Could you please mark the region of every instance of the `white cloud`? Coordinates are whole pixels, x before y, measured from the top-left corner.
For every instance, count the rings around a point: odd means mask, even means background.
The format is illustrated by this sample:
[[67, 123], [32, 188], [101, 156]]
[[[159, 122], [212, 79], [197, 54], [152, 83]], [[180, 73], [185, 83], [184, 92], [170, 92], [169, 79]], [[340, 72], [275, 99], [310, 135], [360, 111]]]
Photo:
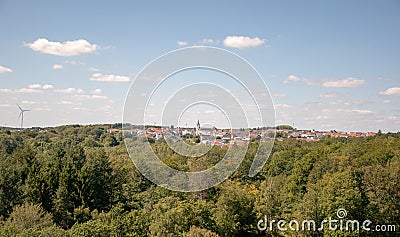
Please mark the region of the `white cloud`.
[[92, 90], [91, 93], [93, 94], [97, 94], [98, 95], [102, 93], [102, 90], [100, 89], [94, 89], [96, 90]]
[[98, 68], [90, 67], [88, 70], [92, 72], [99, 72], [100, 70]]
[[73, 98], [77, 100], [81, 100], [94, 99], [108, 99], [108, 97], [99, 95], [89, 95], [83, 94], [85, 95], [74, 95]]
[[31, 101], [22, 101], [22, 104], [37, 104], [37, 102]]
[[74, 94], [81, 94], [85, 93], [84, 90], [77, 88], [79, 89], [75, 88], [68, 88], [66, 89], [55, 89], [54, 92], [59, 93]]
[[333, 87], [340, 88], [349, 87], [353, 88], [358, 87], [364, 84], [365, 82], [365, 80], [349, 77], [349, 78], [343, 80], [329, 81], [322, 83], [322, 86], [327, 87]]
[[11, 107], [11, 105], [7, 104], [0, 104], [0, 107]]
[[397, 117], [395, 116], [389, 116], [388, 119], [393, 121], [397, 120]]
[[285, 85], [286, 84], [290, 82], [296, 81], [300, 81], [301, 79], [298, 77], [294, 75], [290, 75], [286, 80], [284, 80]]
[[265, 40], [263, 39], [257, 38], [259, 37], [252, 38], [245, 36], [228, 36], [224, 39], [223, 43], [225, 46], [230, 47], [237, 48], [241, 48], [254, 47], [259, 46], [265, 43]]
[[13, 72], [13, 70], [11, 69], [6, 67], [0, 66], [0, 75], [2, 73]]
[[203, 39], [201, 42], [205, 44], [210, 44], [214, 43], [214, 40], [212, 39]]
[[386, 104], [390, 104], [391, 102], [391, 100], [384, 100], [383, 103]]
[[40, 93], [43, 91], [37, 90], [39, 89], [29, 88], [22, 88], [18, 90], [15, 92], [22, 93]]
[[370, 110], [366, 110], [352, 109], [332, 109], [334, 110], [326, 109], [322, 110], [322, 111], [327, 113], [338, 112], [343, 114], [344, 113], [356, 115], [354, 114], [364, 115], [368, 115], [375, 114], [377, 113]]
[[32, 43], [28, 43], [24, 45], [27, 46], [33, 50], [43, 53], [48, 54], [60, 56], [73, 56], [85, 53], [90, 53], [95, 51], [100, 48], [94, 44], [90, 44], [87, 40], [81, 39], [72, 41], [58, 42], [53, 42], [48, 40], [44, 38], [40, 38]]
[[378, 76], [377, 80], [382, 81], [389, 81], [390, 79], [389, 78], [379, 77]]
[[53, 85], [47, 84], [43, 86], [42, 85], [42, 89], [52, 89], [55, 87]]
[[46, 107], [44, 108], [35, 108], [32, 110], [39, 111], [51, 111], [51, 109]]
[[286, 109], [289, 108], [293, 108], [294, 106], [293, 105], [285, 104], [277, 104], [276, 103], [275, 108], [282, 108]]
[[272, 95], [274, 98], [285, 98], [286, 96], [286, 94], [284, 94], [276, 93]]
[[394, 87], [390, 88], [384, 91], [379, 92], [380, 95], [389, 95], [400, 96], [400, 87]]
[[290, 76], [282, 82], [285, 84], [287, 84], [291, 82], [298, 82], [298, 81], [303, 83], [307, 85], [308, 86], [318, 86], [319, 84], [310, 80], [310, 79], [305, 78], [301, 78], [297, 76], [293, 75], [290, 75]]
[[337, 94], [335, 93], [323, 93], [325, 94], [321, 94], [320, 93], [319, 98], [333, 98], [337, 97]]
[[41, 85], [39, 84], [32, 84], [28, 86], [28, 88], [33, 89], [41, 89]]
[[63, 65], [59, 64], [54, 64], [52, 68], [56, 70], [59, 70], [63, 68]]
[[69, 101], [60, 101], [56, 104], [73, 104], [73, 102]]
[[72, 65], [80, 65], [84, 66], [87, 64], [84, 62], [72, 60], [66, 60], [64, 63]]
[[92, 75], [92, 77], [88, 80], [95, 81], [112, 82], [128, 82], [130, 81], [129, 77], [125, 76], [113, 75], [112, 74], [108, 75], [104, 75], [100, 73], [96, 73]]
[[[30, 89], [38, 89], [36, 90], [41, 89], [52, 89], [54, 88], [53, 85], [51, 85], [47, 84], [42, 86], [39, 84], [31, 84], [27, 87]], [[24, 89], [23, 87], [22, 89]]]
[[110, 106], [106, 105], [108, 106], [104, 106], [99, 109], [103, 111], [108, 111], [112, 109], [114, 107]]
[[370, 110], [358, 110], [356, 109], [351, 111], [361, 114], [374, 114], [376, 113]]
[[96, 99], [108, 99], [108, 97], [106, 96], [96, 95], [92, 95], [91, 98]]
[[188, 45], [188, 42], [182, 41], [177, 41], [177, 43], [179, 47], [183, 47]]
[[0, 92], [7, 93], [42, 93], [43, 91], [41, 90], [44, 86], [43, 87], [39, 84], [32, 84], [27, 87], [29, 88], [23, 88], [12, 90], [14, 89], [0, 89]]
[[328, 119], [329, 117], [325, 115], [318, 115], [316, 118], [317, 120]]

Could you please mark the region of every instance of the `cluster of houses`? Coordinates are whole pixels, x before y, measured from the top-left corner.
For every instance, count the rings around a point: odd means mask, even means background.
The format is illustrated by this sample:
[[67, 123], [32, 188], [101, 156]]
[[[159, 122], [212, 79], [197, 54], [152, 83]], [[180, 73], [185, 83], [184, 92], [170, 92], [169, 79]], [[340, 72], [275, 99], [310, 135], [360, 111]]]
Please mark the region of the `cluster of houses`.
[[305, 130], [286, 129], [283, 129], [281, 130], [276, 130], [277, 134], [276, 137], [278, 140], [282, 140], [286, 138], [293, 138], [300, 139], [308, 141], [317, 141], [325, 137], [343, 138], [362, 137], [368, 137], [375, 136], [378, 134], [375, 132], [342, 132], [334, 130], [328, 131]]
[[[251, 131], [244, 129], [228, 129], [206, 128], [200, 128], [199, 120], [194, 128], [184, 127], [149, 127], [145, 130], [139, 129], [133, 129], [128, 132], [133, 136], [145, 136], [157, 140], [161, 138], [169, 138], [175, 140], [182, 139], [191, 139], [199, 143], [207, 144], [211, 144], [219, 146], [230, 146], [234, 144], [239, 145], [243, 145], [252, 140], [261, 139], [264, 135], [262, 130], [251, 130]], [[119, 129], [110, 129], [109, 132], [117, 132]]]
[[[157, 140], [161, 138], [166, 138], [166, 137], [177, 140], [182, 138], [187, 139], [196, 139], [198, 143], [211, 144], [221, 146], [242, 145], [248, 142], [263, 139], [273, 139], [275, 134], [275, 139], [279, 141], [285, 139], [289, 138], [308, 141], [317, 141], [325, 137], [341, 137], [345, 138], [356, 137], [364, 137], [375, 136], [378, 134], [374, 132], [339, 132], [334, 130], [330, 131], [301, 130], [291, 129], [278, 129], [274, 128], [260, 129], [227, 129], [207, 128], [202, 128], [198, 120], [196, 126], [192, 128], [186, 127], [147, 127], [146, 130], [138, 129], [132, 129], [128, 131], [132, 136], [145, 136]], [[110, 129], [109, 132], [119, 132], [119, 129]]]

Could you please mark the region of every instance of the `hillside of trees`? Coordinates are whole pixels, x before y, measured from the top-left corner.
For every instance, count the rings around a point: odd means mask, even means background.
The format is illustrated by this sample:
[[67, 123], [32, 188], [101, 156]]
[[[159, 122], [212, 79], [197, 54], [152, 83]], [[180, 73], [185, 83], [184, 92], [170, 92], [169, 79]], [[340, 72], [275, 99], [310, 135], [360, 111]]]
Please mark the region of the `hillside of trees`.
[[[374, 234], [362, 232], [340, 232], [327, 229], [319, 231], [281, 232], [276, 229], [262, 232], [257, 229], [257, 222], [265, 216], [271, 219], [301, 220], [312, 219], [318, 222], [335, 216], [339, 208], [347, 209], [347, 219], [370, 220], [375, 224], [393, 224], [400, 227], [400, 133], [382, 134], [375, 137], [344, 139], [340, 138], [325, 138], [317, 142], [308, 142], [291, 139], [276, 142], [270, 157], [263, 169], [257, 176], [250, 178], [247, 174], [257, 147], [257, 142], [251, 143], [244, 161], [235, 173], [223, 183], [204, 191], [190, 193], [174, 192], [154, 185], [137, 171], [126, 150], [122, 136], [118, 133], [107, 133], [108, 124], [87, 126], [72, 125], [45, 129], [27, 129], [17, 132], [11, 132], [5, 129], [0, 129], [0, 236], [212, 236], [361, 236]], [[166, 142], [161, 139], [151, 144], [164, 163], [181, 170], [189, 171], [200, 170], [216, 163], [223, 157], [227, 148], [215, 147], [206, 155], [196, 159], [183, 157], [170, 150]], [[382, 232], [375, 236], [392, 236], [396, 233]]]

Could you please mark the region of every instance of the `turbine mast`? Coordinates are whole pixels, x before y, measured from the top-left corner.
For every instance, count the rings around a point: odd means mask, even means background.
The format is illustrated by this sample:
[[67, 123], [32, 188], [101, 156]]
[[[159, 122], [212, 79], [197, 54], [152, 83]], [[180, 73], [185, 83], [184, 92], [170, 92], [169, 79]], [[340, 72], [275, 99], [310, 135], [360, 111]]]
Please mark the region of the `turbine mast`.
[[17, 105], [21, 112], [20, 113], [18, 118], [21, 118], [21, 130], [23, 128], [23, 124], [24, 112], [31, 111], [29, 110], [25, 110], [20, 107], [18, 103]]

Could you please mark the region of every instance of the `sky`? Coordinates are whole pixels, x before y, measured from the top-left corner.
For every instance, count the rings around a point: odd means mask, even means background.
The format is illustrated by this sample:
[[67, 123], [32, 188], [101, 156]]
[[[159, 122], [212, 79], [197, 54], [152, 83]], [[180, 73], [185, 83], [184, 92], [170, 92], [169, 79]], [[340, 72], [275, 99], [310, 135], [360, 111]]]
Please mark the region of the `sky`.
[[[400, 130], [400, 1], [190, 1], [6, 1], [0, 0], [0, 20], [2, 24], [0, 42], [0, 126], [20, 127], [18, 104], [29, 111], [24, 113], [24, 127], [75, 124], [117, 123], [122, 121], [126, 95], [135, 78], [148, 63], [171, 51], [193, 46], [211, 46], [228, 50], [248, 61], [260, 74], [268, 88], [273, 101], [276, 115], [275, 124], [289, 124], [301, 129], [352, 131], [389, 131], [396, 132]], [[195, 124], [198, 118], [201, 123], [225, 126], [222, 112], [213, 110], [208, 106], [188, 108], [183, 123]], [[214, 78], [231, 91], [241, 89], [217, 73], [191, 72], [169, 79], [168, 92], [181, 89], [182, 77], [192, 82], [200, 81], [206, 76], [210, 82]], [[161, 123], [157, 118], [154, 123]]]

